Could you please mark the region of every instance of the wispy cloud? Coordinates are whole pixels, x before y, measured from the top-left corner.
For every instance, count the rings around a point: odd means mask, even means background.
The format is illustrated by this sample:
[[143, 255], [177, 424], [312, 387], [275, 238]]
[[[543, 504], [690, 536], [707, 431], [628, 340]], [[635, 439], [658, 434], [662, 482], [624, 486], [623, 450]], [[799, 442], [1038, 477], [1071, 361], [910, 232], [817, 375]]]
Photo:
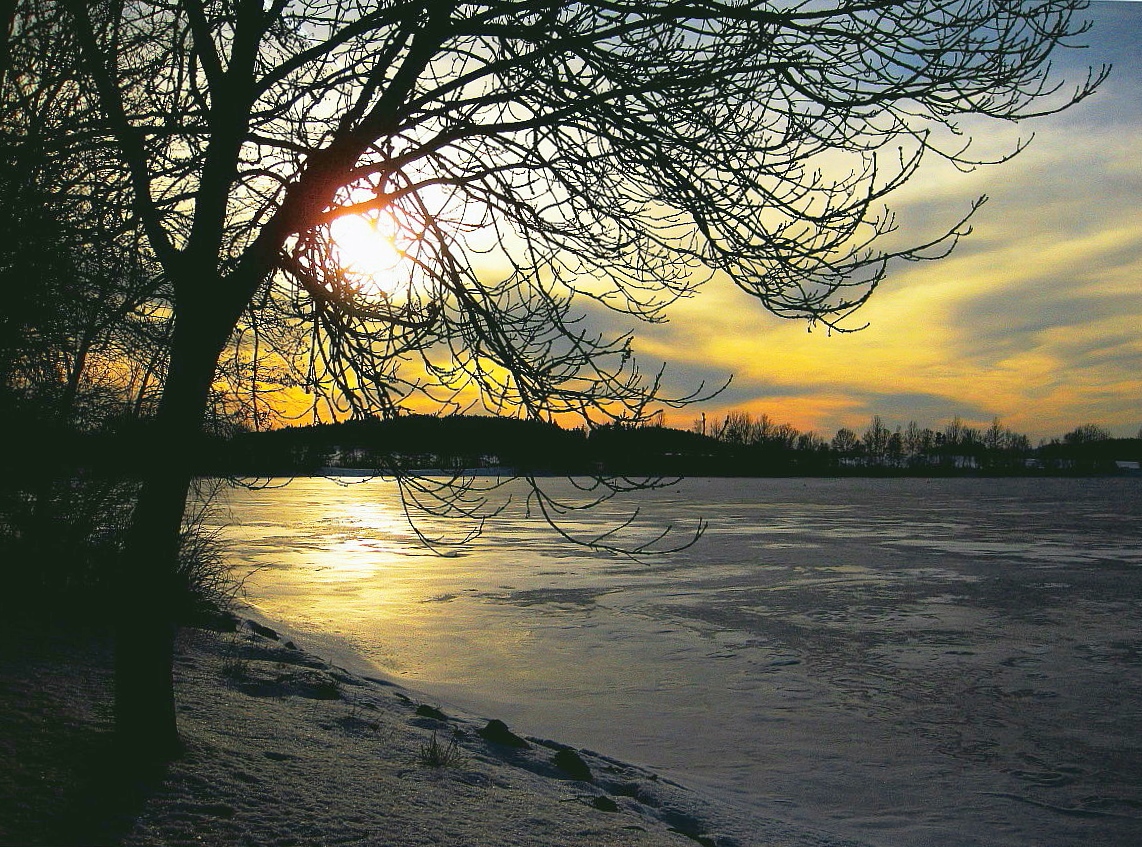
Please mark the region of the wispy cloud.
[[679, 379], [707, 379], [733, 372], [733, 388], [706, 407], [711, 414], [733, 407], [754, 409], [829, 434], [841, 425], [862, 426], [873, 412], [901, 422], [914, 418], [934, 424], [958, 414], [981, 421], [995, 415], [1034, 436], [1057, 435], [1073, 425], [1094, 420], [1123, 435], [1136, 432], [1142, 420], [1142, 101], [1142, 4], [1099, 2], [1091, 6], [1096, 28], [1086, 37], [1090, 51], [1068, 53], [1063, 71], [1072, 81], [1081, 78], [1085, 64], [1115, 63], [1114, 76], [1096, 96], [1065, 113], [1035, 124], [1033, 145], [1009, 164], [964, 175], [936, 167], [893, 203], [900, 220], [917, 236], [951, 223], [982, 193], [991, 198], [974, 220], [974, 232], [949, 259], [899, 268], [859, 315], [871, 328], [851, 335], [808, 334], [804, 325], [778, 321], [727, 284], [715, 285], [673, 311], [673, 322], [640, 333], [639, 355], [671, 362]]

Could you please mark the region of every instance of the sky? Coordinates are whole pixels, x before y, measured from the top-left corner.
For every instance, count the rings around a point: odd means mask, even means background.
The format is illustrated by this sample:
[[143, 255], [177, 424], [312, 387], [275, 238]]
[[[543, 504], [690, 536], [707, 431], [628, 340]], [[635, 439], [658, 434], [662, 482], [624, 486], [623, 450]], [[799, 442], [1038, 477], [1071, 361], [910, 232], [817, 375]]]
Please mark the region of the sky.
[[697, 297], [673, 307], [667, 325], [638, 328], [635, 348], [644, 369], [664, 359], [676, 385], [715, 384], [733, 374], [732, 385], [714, 400], [666, 413], [668, 425], [685, 429], [703, 412], [712, 418], [732, 409], [759, 414], [829, 437], [842, 425], [861, 431], [877, 413], [891, 426], [912, 421], [939, 428], [957, 414], [969, 423], [988, 424], [994, 417], [1034, 440], [1059, 436], [1083, 423], [1097, 423], [1120, 437], [1135, 436], [1142, 425], [1142, 2], [1100, 0], [1087, 11], [1095, 26], [1083, 39], [1089, 49], [1066, 51], [1057, 63], [1058, 75], [1081, 83], [1088, 65], [1114, 64], [1111, 77], [1094, 96], [1063, 113], [1020, 127], [1036, 135], [1029, 148], [1013, 161], [966, 175], [939, 167], [921, 175], [890, 202], [903, 226], [922, 232], [936, 221], [951, 227], [980, 194], [990, 198], [973, 220], [973, 232], [948, 259], [898, 267], [857, 315], [869, 328], [850, 334], [807, 333], [805, 323], [780, 320], [728, 283], [710, 283]]

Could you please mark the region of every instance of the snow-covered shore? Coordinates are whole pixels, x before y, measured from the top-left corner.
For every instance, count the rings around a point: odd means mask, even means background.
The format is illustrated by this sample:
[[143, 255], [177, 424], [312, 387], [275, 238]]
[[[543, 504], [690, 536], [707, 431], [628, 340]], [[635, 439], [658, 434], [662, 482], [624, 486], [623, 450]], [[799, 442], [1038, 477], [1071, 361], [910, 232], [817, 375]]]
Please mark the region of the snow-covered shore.
[[176, 665], [180, 728], [187, 750], [162, 778], [124, 808], [100, 784], [109, 747], [109, 653], [106, 642], [73, 639], [55, 646], [8, 640], [0, 699], [4, 767], [0, 782], [8, 814], [0, 817], [0, 842], [32, 844], [228, 845], [533, 845], [547, 847], [643, 845], [746, 845], [835, 847], [843, 842], [773, 824], [747, 823], [731, 809], [650, 772], [589, 751], [574, 751], [554, 741], [513, 736], [491, 718], [454, 714], [386, 680], [357, 674], [315, 656], [262, 624], [244, 620], [233, 634], [187, 629], [181, 637]]

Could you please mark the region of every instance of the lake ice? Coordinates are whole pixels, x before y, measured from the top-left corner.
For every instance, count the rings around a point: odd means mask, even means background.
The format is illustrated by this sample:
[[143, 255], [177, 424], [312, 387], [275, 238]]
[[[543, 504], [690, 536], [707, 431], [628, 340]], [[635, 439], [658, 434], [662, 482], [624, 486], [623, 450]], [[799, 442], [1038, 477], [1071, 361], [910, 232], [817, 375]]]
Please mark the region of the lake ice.
[[601, 531], [635, 505], [648, 526], [710, 522], [703, 539], [680, 553], [634, 559], [572, 547], [518, 509], [488, 523], [483, 535], [447, 558], [423, 549], [405, 522], [394, 484], [377, 479], [347, 486], [325, 478], [302, 478], [282, 488], [230, 491], [225, 512], [230, 556], [247, 579], [247, 600], [268, 617], [316, 640], [334, 638], [386, 674], [444, 704], [503, 720], [515, 729], [644, 764], [756, 816], [884, 847], [1136, 845], [1142, 838], [1142, 479], [695, 479], [572, 517], [580, 531]]

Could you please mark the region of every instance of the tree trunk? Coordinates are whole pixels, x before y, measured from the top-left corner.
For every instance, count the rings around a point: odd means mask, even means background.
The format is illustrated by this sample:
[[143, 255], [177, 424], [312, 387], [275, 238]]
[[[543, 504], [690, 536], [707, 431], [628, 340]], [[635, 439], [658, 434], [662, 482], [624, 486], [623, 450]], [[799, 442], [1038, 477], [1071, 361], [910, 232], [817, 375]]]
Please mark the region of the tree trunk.
[[151, 456], [156, 468], [146, 476], [141, 487], [119, 577], [117, 596], [119, 606], [116, 616], [115, 713], [117, 744], [120, 754], [131, 761], [165, 761], [177, 756], [180, 750], [175, 717], [172, 670], [175, 623], [174, 595], [178, 540], [189, 477], [179, 469], [159, 467], [174, 450]]
[[227, 334], [203, 311], [176, 314], [169, 371], [157, 414], [143, 442], [134, 446], [130, 462], [139, 469], [142, 483], [119, 574], [116, 617], [115, 714], [118, 747], [130, 764], [167, 761], [181, 752], [176, 723], [172, 670], [178, 594], [177, 577], [179, 538], [189, 487], [201, 441], [201, 429], [220, 350]]

